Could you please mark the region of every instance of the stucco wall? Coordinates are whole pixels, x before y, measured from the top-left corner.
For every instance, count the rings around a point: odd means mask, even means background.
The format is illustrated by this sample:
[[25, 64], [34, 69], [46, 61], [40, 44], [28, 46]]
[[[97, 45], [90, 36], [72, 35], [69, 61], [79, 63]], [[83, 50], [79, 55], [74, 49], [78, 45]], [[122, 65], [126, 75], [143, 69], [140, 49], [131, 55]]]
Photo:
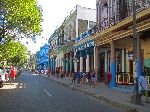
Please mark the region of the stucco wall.
[[64, 53], [62, 52], [58, 54], [56, 58], [56, 67], [58, 67], [63, 66], [63, 62], [62, 58], [64, 57]]
[[[73, 11], [75, 12], [73, 12], [67, 17], [66, 18], [64, 22], [64, 40], [66, 40], [70, 37], [73, 38], [79, 36], [77, 35], [81, 35], [77, 32], [80, 30], [78, 26], [78, 21], [79, 19], [84, 20], [88, 20], [88, 22], [91, 21], [96, 22], [96, 9], [92, 9], [84, 7], [82, 7], [78, 5], [76, 6], [76, 10]], [[90, 27], [88, 25], [86, 29]]]
[[82, 7], [78, 5], [77, 6], [77, 18], [80, 19], [92, 21], [96, 22], [96, 9], [94, 9]]

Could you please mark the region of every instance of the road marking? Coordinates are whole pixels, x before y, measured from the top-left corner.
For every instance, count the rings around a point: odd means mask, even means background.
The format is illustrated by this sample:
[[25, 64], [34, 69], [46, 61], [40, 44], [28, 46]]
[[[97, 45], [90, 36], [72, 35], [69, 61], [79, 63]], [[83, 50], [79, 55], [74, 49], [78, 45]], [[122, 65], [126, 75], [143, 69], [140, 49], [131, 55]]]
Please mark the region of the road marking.
[[49, 97], [53, 97], [52, 96], [44, 87], [44, 91]]

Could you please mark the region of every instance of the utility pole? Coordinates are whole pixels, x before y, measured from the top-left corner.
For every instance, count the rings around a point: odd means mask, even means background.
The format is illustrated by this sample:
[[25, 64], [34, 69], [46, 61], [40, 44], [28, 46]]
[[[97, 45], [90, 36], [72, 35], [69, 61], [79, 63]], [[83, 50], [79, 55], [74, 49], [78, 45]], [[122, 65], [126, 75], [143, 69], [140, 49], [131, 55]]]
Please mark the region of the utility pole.
[[137, 46], [138, 48], [137, 42], [137, 38], [136, 23], [136, 11], [135, 0], [133, 0], [133, 6], [132, 4], [133, 8], [133, 62], [134, 62], [133, 66], [133, 70], [134, 84], [134, 92], [132, 96], [131, 97], [131, 102], [138, 105], [141, 105], [141, 97], [138, 91], [138, 85], [139, 81], [138, 83], [137, 67], [137, 56], [138, 58], [137, 53], [137, 49], [138, 51]]

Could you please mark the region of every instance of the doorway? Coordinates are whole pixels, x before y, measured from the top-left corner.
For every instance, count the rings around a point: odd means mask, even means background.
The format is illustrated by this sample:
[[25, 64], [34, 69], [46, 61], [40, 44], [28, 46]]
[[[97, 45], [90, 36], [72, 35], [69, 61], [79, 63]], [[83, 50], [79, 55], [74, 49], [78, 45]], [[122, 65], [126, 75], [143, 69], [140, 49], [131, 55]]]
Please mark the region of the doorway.
[[104, 81], [105, 77], [105, 52], [101, 52], [99, 55], [100, 63], [100, 68], [99, 71], [100, 69], [99, 76], [99, 81]]

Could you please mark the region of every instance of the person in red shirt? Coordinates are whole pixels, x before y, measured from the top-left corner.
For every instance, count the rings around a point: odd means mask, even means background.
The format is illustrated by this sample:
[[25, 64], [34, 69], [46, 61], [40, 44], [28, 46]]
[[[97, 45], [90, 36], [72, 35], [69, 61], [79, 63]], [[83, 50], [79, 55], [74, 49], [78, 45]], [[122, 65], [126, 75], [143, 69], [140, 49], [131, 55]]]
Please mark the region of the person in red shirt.
[[108, 71], [107, 76], [107, 84], [109, 87], [109, 83], [111, 79], [111, 76], [110, 71]]
[[13, 81], [15, 80], [16, 73], [15, 75], [15, 68], [13, 66], [10, 70], [9, 74], [10, 78], [10, 85], [12, 82]]

